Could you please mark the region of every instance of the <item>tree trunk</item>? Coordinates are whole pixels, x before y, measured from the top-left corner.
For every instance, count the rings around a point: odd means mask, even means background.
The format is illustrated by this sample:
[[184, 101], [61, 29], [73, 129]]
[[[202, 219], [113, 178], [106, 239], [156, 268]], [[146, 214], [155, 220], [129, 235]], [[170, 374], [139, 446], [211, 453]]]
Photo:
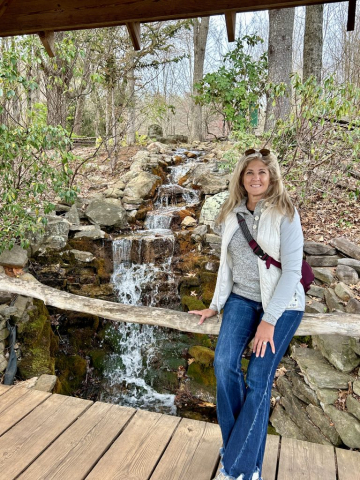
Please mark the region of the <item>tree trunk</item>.
[[134, 57], [132, 54], [131, 59], [131, 64], [128, 71], [127, 76], [128, 81], [127, 84], [127, 90], [128, 90], [127, 94], [128, 100], [127, 99], [128, 120], [127, 141], [128, 145], [135, 144], [136, 138], [136, 130], [135, 125], [136, 119], [135, 106], [136, 108], [135, 95], [135, 66]]
[[323, 43], [323, 15], [324, 5], [312, 5], [306, 7], [305, 31], [304, 38], [303, 61], [303, 81], [307, 80], [312, 75], [316, 78], [317, 82], [321, 82], [322, 61]]
[[266, 113], [265, 130], [269, 130], [273, 128], [277, 119], [285, 118], [290, 112], [290, 75], [292, 71], [292, 50], [295, 8], [287, 8], [285, 9], [269, 10], [269, 42], [268, 49], [269, 71], [269, 82], [276, 83], [282, 82], [288, 85], [288, 91], [286, 95], [277, 99], [274, 107], [271, 102], [268, 98]]
[[[194, 19], [194, 24], [193, 29], [194, 33], [193, 37], [194, 45], [194, 57], [193, 80], [193, 95], [196, 95], [196, 91], [194, 88], [195, 84], [202, 80], [203, 76], [205, 54], [208, 34], [210, 17], [203, 17], [200, 19]], [[202, 116], [202, 109], [201, 105], [196, 105], [193, 99], [191, 101], [191, 132], [190, 136], [192, 141], [200, 141], [203, 139]]]

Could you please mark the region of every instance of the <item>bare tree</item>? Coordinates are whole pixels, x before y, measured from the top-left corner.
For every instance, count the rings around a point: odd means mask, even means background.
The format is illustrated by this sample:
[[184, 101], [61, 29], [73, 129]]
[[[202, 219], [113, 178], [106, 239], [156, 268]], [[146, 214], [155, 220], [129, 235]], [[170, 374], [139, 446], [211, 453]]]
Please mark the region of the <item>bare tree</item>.
[[[194, 19], [193, 29], [194, 49], [193, 87], [193, 94], [194, 92], [194, 85], [203, 79], [205, 53], [208, 34], [210, 17], [203, 17], [200, 19]], [[192, 100], [191, 111], [191, 139], [201, 141], [202, 139], [202, 106], [197, 104]]]
[[304, 43], [303, 58], [303, 81], [313, 75], [319, 83], [321, 82], [322, 64], [323, 40], [323, 17], [324, 5], [312, 5], [306, 7], [306, 9]]
[[[292, 50], [295, 8], [287, 8], [284, 9], [269, 10], [269, 39], [268, 50], [269, 72], [269, 81], [273, 83], [278, 83], [282, 82], [288, 85], [290, 91], [290, 76], [292, 69]], [[276, 119], [280, 118], [284, 118], [290, 113], [290, 92], [286, 95], [278, 98], [275, 107], [270, 100], [267, 104], [265, 126], [265, 131], [272, 128]]]

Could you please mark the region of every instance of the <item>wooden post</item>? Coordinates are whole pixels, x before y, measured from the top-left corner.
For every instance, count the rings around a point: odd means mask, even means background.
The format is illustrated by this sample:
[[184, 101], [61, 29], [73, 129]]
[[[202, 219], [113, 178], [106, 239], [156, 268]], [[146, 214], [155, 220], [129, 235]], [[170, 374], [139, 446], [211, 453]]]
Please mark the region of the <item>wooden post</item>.
[[140, 22], [133, 22], [131, 23], [126, 23], [129, 35], [130, 35], [132, 43], [134, 47], [135, 51], [139, 51], [141, 48], [140, 26]]
[[43, 31], [38, 34], [42, 43], [45, 48], [46, 51], [51, 58], [55, 57], [55, 48], [54, 37], [54, 33], [52, 30], [51, 32], [47, 31]]
[[348, 12], [347, 31], [353, 31], [355, 26], [356, 6], [356, 0], [349, 0]]
[[0, 0], [0, 18], [3, 15], [9, 5], [12, 1], [13, 0]]
[[235, 41], [236, 23], [236, 12], [227, 12], [229, 13], [225, 13], [226, 26], [227, 30], [228, 40], [229, 42], [233, 42]]

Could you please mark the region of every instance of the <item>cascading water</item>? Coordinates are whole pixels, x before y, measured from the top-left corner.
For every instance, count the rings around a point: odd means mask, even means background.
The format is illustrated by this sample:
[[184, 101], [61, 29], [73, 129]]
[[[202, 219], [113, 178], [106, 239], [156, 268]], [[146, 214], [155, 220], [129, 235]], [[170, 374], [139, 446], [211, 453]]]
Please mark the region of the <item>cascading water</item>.
[[[160, 187], [154, 211], [148, 213], [145, 223], [146, 230], [115, 240], [113, 244], [114, 271], [112, 279], [119, 303], [135, 305], [158, 306], [176, 305], [179, 301], [175, 279], [171, 269], [171, 265], [174, 249], [175, 237], [170, 229], [173, 215], [189, 205], [196, 205], [199, 201], [199, 194], [194, 190], [181, 187], [176, 182], [188, 172], [195, 163], [191, 161], [171, 168], [169, 183]], [[174, 395], [159, 394], [146, 379], [151, 378], [149, 373], [161, 347], [161, 342], [168, 342], [168, 334], [165, 330], [150, 326], [126, 323], [121, 323], [106, 330], [108, 338], [113, 346], [114, 351], [108, 360], [104, 375], [107, 385], [103, 399], [116, 403], [158, 411], [175, 414]]]

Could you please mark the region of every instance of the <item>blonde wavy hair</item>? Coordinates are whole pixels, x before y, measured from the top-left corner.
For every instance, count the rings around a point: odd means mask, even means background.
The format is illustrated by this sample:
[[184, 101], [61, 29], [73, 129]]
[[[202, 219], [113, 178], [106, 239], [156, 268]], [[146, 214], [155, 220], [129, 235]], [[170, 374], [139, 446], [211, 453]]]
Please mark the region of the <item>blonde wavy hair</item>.
[[294, 217], [295, 209], [289, 195], [284, 186], [279, 165], [276, 156], [270, 152], [266, 155], [261, 154], [257, 149], [255, 152], [248, 155], [244, 154], [239, 160], [233, 172], [229, 185], [229, 195], [222, 207], [216, 219], [216, 224], [222, 223], [230, 212], [248, 195], [243, 185], [243, 179], [244, 173], [249, 164], [252, 160], [259, 159], [268, 168], [270, 176], [270, 181], [268, 189], [265, 193], [264, 198], [270, 207], [274, 207], [282, 214], [289, 217], [291, 221]]

